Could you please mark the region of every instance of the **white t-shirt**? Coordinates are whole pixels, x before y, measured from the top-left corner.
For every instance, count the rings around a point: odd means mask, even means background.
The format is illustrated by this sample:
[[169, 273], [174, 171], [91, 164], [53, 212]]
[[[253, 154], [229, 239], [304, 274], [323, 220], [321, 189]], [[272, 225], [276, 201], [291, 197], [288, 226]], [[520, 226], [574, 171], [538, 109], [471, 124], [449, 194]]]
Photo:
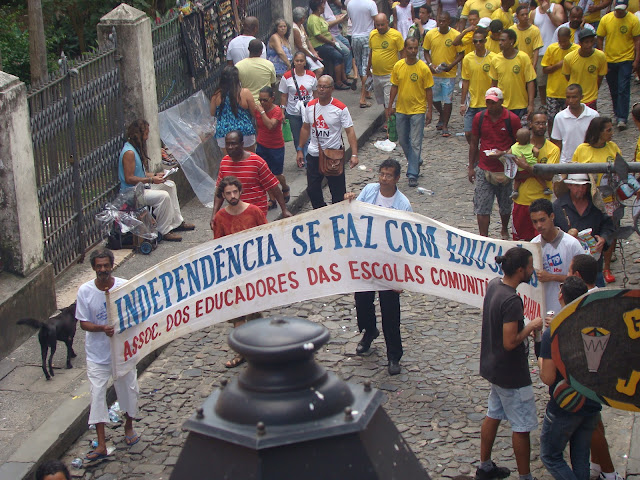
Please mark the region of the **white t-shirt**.
[[[543, 268], [547, 273], [562, 275], [568, 275], [571, 263], [574, 256], [584, 253], [580, 242], [572, 236], [558, 229], [558, 234], [553, 242], [547, 242], [539, 235], [532, 239], [531, 242], [541, 244], [542, 250]], [[552, 310], [558, 313], [562, 308], [559, 302], [558, 297], [560, 282], [553, 281], [542, 283], [545, 292], [546, 306], [546, 310]]]
[[[342, 129], [353, 126], [353, 122], [348, 109], [345, 104], [333, 97], [330, 103], [324, 106], [319, 103], [318, 99], [311, 100], [304, 112], [303, 118], [303, 122], [311, 125], [310, 134], [310, 143], [308, 149], [308, 153], [313, 156], [318, 156], [319, 152], [318, 147], [318, 139], [316, 136], [316, 131], [323, 149], [337, 149], [343, 146], [342, 137]], [[314, 105], [315, 107], [315, 120], [314, 117]]]
[[400, 5], [396, 5], [396, 9], [397, 17], [396, 21], [397, 25], [396, 29], [401, 33], [404, 39], [406, 39], [410, 27], [413, 23], [413, 8], [410, 2], [405, 8]]
[[374, 28], [373, 16], [377, 15], [378, 11], [376, 3], [372, 0], [350, 0], [347, 4], [347, 10], [350, 20], [352, 26], [351, 33], [352, 36], [364, 36], [368, 37], [370, 33]]
[[391, 208], [394, 204], [395, 198], [398, 193], [398, 192], [397, 188], [393, 196], [389, 197], [385, 197], [379, 192], [377, 196], [376, 195], [375, 205], [376, 205], [387, 208]]
[[301, 97], [299, 99], [291, 70], [287, 70], [282, 76], [279, 87], [279, 91], [288, 95], [287, 99], [286, 112], [291, 115], [298, 115], [296, 104], [298, 100], [302, 100], [307, 103], [313, 99], [313, 92], [317, 90], [317, 80], [315, 74], [309, 70], [306, 70], [304, 75], [302, 76], [295, 75]]
[[584, 142], [586, 131], [592, 119], [599, 116], [598, 112], [583, 104], [584, 109], [580, 117], [575, 117], [570, 111], [568, 107], [558, 113], [555, 118], [551, 135], [552, 139], [561, 141], [562, 145], [560, 163], [568, 163], [572, 161], [573, 154], [578, 146]]
[[540, 12], [540, 7], [537, 7], [534, 21], [534, 25], [539, 28], [543, 44], [539, 51], [540, 59], [541, 59], [549, 45], [553, 42], [553, 38], [556, 28], [549, 15], [556, 8], [564, 8], [558, 4], [551, 3], [549, 7], [549, 13], [545, 14]]
[[[99, 325], [107, 325], [106, 297], [105, 292], [98, 289], [95, 284], [95, 279], [85, 283], [79, 288], [77, 296], [76, 313], [76, 318], [80, 321], [87, 321]], [[97, 364], [111, 364], [110, 340], [108, 336], [102, 332], [91, 332], [87, 331], [85, 345], [87, 360]], [[115, 282], [113, 288], [117, 287], [128, 281], [114, 276]]]
[[422, 25], [424, 31], [427, 32], [437, 27], [437, 21], [431, 18], [427, 21], [427, 23]]
[[[554, 43], [558, 42], [558, 30], [563, 27], [571, 28], [569, 22], [566, 22], [555, 29], [551, 42]], [[581, 28], [577, 28], [574, 34], [574, 41], [572, 42], [579, 46], [579, 41], [578, 34]], [[593, 31], [595, 33], [596, 31], [590, 23], [584, 23], [583, 28]]]
[[[239, 61], [249, 57], [248, 46], [251, 40], [255, 39], [255, 36], [239, 35], [231, 40], [228, 45], [226, 59], [232, 61], [234, 65], [239, 62]], [[263, 48], [261, 58], [266, 59], [266, 48], [263, 42]]]

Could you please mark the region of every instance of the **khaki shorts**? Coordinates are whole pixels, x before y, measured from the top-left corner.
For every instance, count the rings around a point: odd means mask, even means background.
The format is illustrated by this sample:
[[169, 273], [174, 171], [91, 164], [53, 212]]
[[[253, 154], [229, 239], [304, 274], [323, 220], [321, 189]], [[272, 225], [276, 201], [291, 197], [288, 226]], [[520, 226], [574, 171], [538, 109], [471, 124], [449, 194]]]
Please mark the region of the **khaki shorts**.
[[[390, 81], [391, 75], [382, 75], [384, 76], [373, 75], [373, 89], [374, 93], [377, 103], [383, 105], [386, 109], [389, 103], [390, 90], [392, 85]], [[395, 100], [394, 105], [395, 107]]]
[[542, 60], [542, 56], [538, 59], [538, 63], [536, 69], [536, 83], [538, 87], [546, 87], [547, 83], [547, 79], [548, 75], [543, 73], [543, 68], [541, 64]]

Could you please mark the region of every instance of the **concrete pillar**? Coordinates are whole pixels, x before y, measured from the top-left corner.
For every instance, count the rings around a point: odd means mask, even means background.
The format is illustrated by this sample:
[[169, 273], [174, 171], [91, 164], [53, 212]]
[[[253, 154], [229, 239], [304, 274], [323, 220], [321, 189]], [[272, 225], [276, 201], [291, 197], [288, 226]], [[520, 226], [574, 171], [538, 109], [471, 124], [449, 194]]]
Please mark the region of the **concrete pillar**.
[[115, 27], [117, 48], [117, 52], [120, 57], [120, 71], [125, 129], [134, 119], [143, 118], [150, 124], [150, 132], [147, 144], [147, 150], [150, 157], [150, 168], [155, 171], [161, 169], [161, 146], [158, 127], [158, 110], [150, 18], [145, 13], [129, 5], [123, 3], [102, 17], [97, 27], [99, 44], [103, 45], [109, 41], [109, 36]]
[[27, 101], [25, 84], [16, 77], [0, 71], [0, 250], [5, 270], [25, 276], [43, 264], [43, 237], [37, 192], [34, 159], [30, 128], [30, 118]]
[[[271, 0], [272, 16], [272, 21], [279, 18], [284, 18], [291, 26], [293, 22], [292, 12], [293, 8], [293, 2], [290, 0]], [[294, 37], [291, 35], [290, 40]]]

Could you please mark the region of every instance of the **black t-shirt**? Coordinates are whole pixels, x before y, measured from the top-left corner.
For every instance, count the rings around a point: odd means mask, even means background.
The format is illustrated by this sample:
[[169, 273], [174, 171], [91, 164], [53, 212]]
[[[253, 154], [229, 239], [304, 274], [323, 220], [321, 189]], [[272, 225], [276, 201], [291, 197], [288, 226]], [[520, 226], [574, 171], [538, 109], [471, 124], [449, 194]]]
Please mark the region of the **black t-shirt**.
[[[546, 408], [552, 413], [556, 415], [568, 415], [591, 416], [601, 411], [601, 404], [592, 400], [587, 397], [583, 407], [575, 413], [570, 412], [560, 407], [555, 400], [553, 396], [554, 389], [563, 378], [556, 368], [556, 378], [553, 384], [549, 388], [550, 398]], [[540, 350], [540, 357], [544, 359], [552, 359], [551, 344], [551, 329], [547, 328], [543, 333]]]
[[524, 328], [524, 317], [523, 302], [517, 294], [515, 289], [503, 283], [499, 277], [489, 282], [484, 300], [481, 344], [480, 367], [480, 375], [491, 383], [503, 388], [520, 388], [532, 384], [527, 361], [528, 348], [525, 344], [526, 340], [511, 351], [505, 350], [503, 344], [503, 323], [518, 322], [518, 332]]

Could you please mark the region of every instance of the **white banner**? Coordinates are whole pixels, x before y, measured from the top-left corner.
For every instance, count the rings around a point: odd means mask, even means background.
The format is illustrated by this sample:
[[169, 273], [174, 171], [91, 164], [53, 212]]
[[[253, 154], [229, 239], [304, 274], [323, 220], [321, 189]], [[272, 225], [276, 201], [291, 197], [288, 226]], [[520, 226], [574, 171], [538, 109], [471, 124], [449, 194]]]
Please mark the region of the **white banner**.
[[[542, 269], [541, 245], [497, 240], [462, 231], [418, 214], [379, 207], [357, 201], [345, 202], [258, 227], [200, 245], [167, 259], [107, 294], [108, 320], [116, 328], [111, 344], [114, 375], [120, 376], [133, 368], [139, 359], [170, 341], [194, 331], [240, 316], [293, 303], [336, 294], [375, 290], [400, 289], [442, 297], [482, 308], [486, 285], [492, 278], [503, 275], [494, 258], [515, 245], [522, 246], [532, 251], [535, 269]], [[527, 319], [535, 318], [545, 311], [543, 290], [534, 273], [530, 283], [519, 286]]]

